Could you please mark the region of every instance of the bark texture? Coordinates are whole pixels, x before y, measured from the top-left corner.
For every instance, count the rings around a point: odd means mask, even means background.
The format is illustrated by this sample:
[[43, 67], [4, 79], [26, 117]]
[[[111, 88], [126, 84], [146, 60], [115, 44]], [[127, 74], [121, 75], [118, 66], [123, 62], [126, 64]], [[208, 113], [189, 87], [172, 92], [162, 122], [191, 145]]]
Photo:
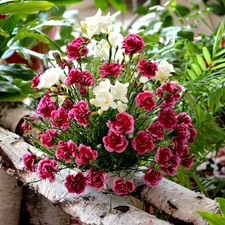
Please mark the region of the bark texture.
[[20, 222], [19, 225], [71, 225], [70, 222], [70, 216], [60, 209], [58, 205], [54, 206], [50, 201], [40, 194], [32, 190], [27, 186], [26, 185], [23, 189], [23, 196], [21, 206], [20, 218]]
[[174, 218], [184, 221], [191, 224], [198, 225], [207, 225], [208, 223], [196, 213], [197, 210], [208, 211], [219, 214], [220, 210], [217, 202], [206, 197], [200, 193], [197, 193], [181, 186], [164, 178], [157, 187], [152, 188], [145, 185], [141, 188], [139, 193], [140, 197], [144, 202], [147, 202], [159, 209], [163, 211]]
[[35, 113], [33, 112], [27, 108], [25, 106], [22, 102], [15, 102], [11, 103], [5, 102], [0, 102], [0, 125], [9, 130], [13, 132], [16, 132], [17, 127], [19, 123], [24, 117], [30, 115]]
[[[39, 180], [36, 173], [28, 173], [23, 171], [22, 155], [27, 152], [28, 146], [31, 151], [38, 153], [36, 149], [23, 141], [19, 136], [15, 134], [0, 128], [0, 155], [3, 151], [12, 162], [16, 169], [15, 173], [18, 178], [25, 183], [29, 183], [29, 187], [43, 195], [54, 204], [58, 205], [67, 213], [85, 223], [95, 225], [110, 225], [115, 224], [120, 225], [124, 224], [129, 225], [164, 225], [169, 224], [168, 222], [161, 220], [131, 205], [126, 199], [119, 196], [112, 195], [91, 189], [87, 189], [82, 195], [69, 194], [64, 186], [64, 177], [68, 174], [68, 170], [61, 171], [60, 176], [57, 176], [55, 182], [51, 183], [48, 181], [33, 182]], [[110, 202], [111, 201], [112, 212], [109, 214]]]
[[5, 225], [19, 225], [20, 205], [22, 197], [22, 188], [18, 186], [17, 185], [17, 180], [13, 177], [9, 175], [2, 169], [0, 169], [0, 224]]

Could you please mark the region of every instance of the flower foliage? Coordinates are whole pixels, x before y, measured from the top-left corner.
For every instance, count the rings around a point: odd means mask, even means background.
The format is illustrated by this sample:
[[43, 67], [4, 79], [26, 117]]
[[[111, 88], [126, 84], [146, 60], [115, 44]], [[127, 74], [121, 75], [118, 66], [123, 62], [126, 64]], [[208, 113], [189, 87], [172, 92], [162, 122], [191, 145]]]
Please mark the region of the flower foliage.
[[73, 172], [65, 178], [65, 186], [69, 192], [79, 194], [83, 192], [87, 186], [100, 189], [107, 185], [109, 171], [116, 176], [110, 188], [118, 195], [129, 194], [135, 190], [135, 185], [132, 177], [126, 178], [121, 171], [129, 171], [133, 173], [142, 169], [144, 182], [150, 186], [156, 186], [164, 176], [174, 176], [180, 164], [187, 170], [192, 165], [193, 157], [188, 150], [188, 144], [192, 144], [197, 133], [191, 122], [191, 118], [187, 113], [182, 111], [182, 88], [177, 81], [170, 79], [174, 70], [173, 66], [164, 60], [158, 62], [151, 59], [146, 59], [144, 53], [145, 42], [138, 34], [129, 34], [125, 37], [118, 33], [111, 32], [110, 15], [102, 16], [99, 10], [94, 17], [90, 17], [81, 23], [81, 35], [68, 44], [66, 51], [68, 57], [64, 58], [55, 51], [54, 56], [56, 62], [55, 66], [39, 74], [33, 78], [32, 87], [43, 94], [36, 107], [36, 115], [26, 119], [23, 126], [27, 133], [33, 141], [34, 145], [44, 152], [43, 158], [38, 157], [34, 154], [27, 153], [24, 157], [25, 170], [38, 173], [39, 179], [47, 179], [52, 183], [55, 179], [55, 174], [65, 168], [73, 169], [78, 168], [79, 172]]

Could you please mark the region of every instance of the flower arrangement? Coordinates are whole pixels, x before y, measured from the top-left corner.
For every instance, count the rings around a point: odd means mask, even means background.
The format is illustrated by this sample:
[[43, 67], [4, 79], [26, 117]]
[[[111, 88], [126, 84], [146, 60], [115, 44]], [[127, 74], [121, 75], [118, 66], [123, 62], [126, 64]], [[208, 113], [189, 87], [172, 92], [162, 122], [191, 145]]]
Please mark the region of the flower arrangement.
[[[173, 66], [164, 60], [159, 62], [149, 59], [145, 59], [144, 50], [145, 43], [138, 34], [129, 34], [125, 37], [111, 30], [111, 15], [102, 16], [100, 9], [95, 16], [87, 18], [81, 24], [82, 34], [66, 46], [66, 59], [57, 52], [53, 53], [56, 64], [50, 68], [34, 77], [32, 81], [32, 88], [41, 92], [42, 96], [37, 104], [36, 113], [25, 120], [23, 127], [35, 146], [39, 148], [44, 154], [40, 157], [33, 153], [28, 153], [23, 156], [25, 171], [37, 172], [39, 178], [54, 182], [56, 174], [62, 169], [69, 168], [72, 173], [65, 177], [65, 186], [69, 193], [81, 194], [87, 186], [99, 189], [106, 187], [113, 190], [118, 195], [129, 194], [135, 190], [135, 185], [131, 175], [128, 179], [123, 172], [127, 174], [142, 170], [144, 182], [151, 187], [156, 186], [164, 176], [174, 176], [180, 164], [185, 169], [189, 169], [193, 162], [193, 156], [188, 150], [188, 144], [192, 144], [197, 133], [191, 122], [191, 118], [187, 113], [182, 111], [182, 96], [183, 90], [177, 81], [170, 79], [174, 70]], [[113, 175], [113, 181], [110, 187], [108, 182], [109, 172]], [[73, 171], [74, 168], [78, 168], [79, 172]]]

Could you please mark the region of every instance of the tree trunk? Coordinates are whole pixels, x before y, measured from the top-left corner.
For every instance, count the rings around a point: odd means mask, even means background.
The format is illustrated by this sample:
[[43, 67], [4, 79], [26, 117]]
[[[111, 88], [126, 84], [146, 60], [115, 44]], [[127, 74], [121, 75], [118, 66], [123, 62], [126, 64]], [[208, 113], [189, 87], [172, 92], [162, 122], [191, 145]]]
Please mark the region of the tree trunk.
[[19, 224], [20, 206], [22, 195], [22, 188], [18, 186], [17, 187], [17, 182], [16, 178], [9, 175], [2, 169], [0, 169], [0, 224], [5, 225], [17, 225]]

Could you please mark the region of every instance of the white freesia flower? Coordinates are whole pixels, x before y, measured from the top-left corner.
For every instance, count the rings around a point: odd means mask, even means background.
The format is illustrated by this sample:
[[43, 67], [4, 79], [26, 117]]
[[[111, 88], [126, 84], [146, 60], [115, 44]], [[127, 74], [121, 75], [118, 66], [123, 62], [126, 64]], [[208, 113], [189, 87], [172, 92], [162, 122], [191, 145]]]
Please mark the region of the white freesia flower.
[[96, 86], [93, 90], [94, 95], [96, 95], [100, 92], [104, 90], [104, 91], [108, 91], [108, 93], [111, 86], [110, 80], [109, 79], [105, 79], [105, 80], [100, 82], [98, 86]]
[[118, 101], [117, 104], [117, 109], [119, 112], [120, 113], [125, 112], [126, 111], [128, 107], [127, 104], [125, 104], [120, 101]]
[[144, 84], [148, 82], [149, 80], [149, 78], [147, 77], [141, 76], [139, 80], [140, 82]]
[[83, 32], [87, 34], [88, 38], [90, 38], [94, 35], [96, 34], [100, 34], [102, 32], [108, 32], [108, 27], [112, 24], [110, 20], [110, 14], [109, 12], [106, 16], [102, 16], [102, 12], [99, 8], [95, 16], [91, 17], [89, 17], [85, 18], [85, 21], [81, 21], [81, 28]]
[[109, 107], [116, 109], [114, 108], [117, 108], [117, 104], [114, 101], [113, 95], [108, 91], [107, 90], [103, 90], [101, 91], [100, 91], [96, 94], [95, 99], [91, 99], [90, 102], [92, 104], [96, 106], [97, 107], [102, 107], [100, 108], [104, 111], [106, 111], [110, 108]]
[[101, 42], [100, 40], [96, 46], [95, 44], [94, 51], [95, 53], [96, 51], [97, 55], [98, 55], [104, 59], [104, 60], [108, 60], [109, 56], [109, 51], [110, 47], [109, 43], [105, 40], [101, 40]]
[[112, 46], [112, 47], [116, 48], [118, 45], [119, 49], [122, 45], [122, 41], [123, 43], [124, 37], [119, 33], [113, 32], [109, 32], [108, 37], [109, 41]]
[[40, 81], [37, 87], [37, 88], [41, 89], [42, 88], [50, 88], [55, 85], [59, 85], [63, 83], [66, 77], [63, 70], [59, 67], [55, 67], [57, 68], [51, 68], [46, 70], [39, 78]]
[[123, 101], [125, 103], [129, 102], [128, 101], [128, 100], [126, 96], [127, 92], [127, 88], [129, 85], [128, 83], [124, 84], [121, 83], [117, 80], [114, 86], [111, 87], [111, 92], [114, 98], [115, 99]]
[[162, 82], [168, 79], [169, 76], [172, 76], [171, 72], [175, 72], [174, 69], [173, 65], [168, 63], [166, 60], [162, 60], [158, 66], [158, 71], [156, 71], [154, 79], [159, 81]]

